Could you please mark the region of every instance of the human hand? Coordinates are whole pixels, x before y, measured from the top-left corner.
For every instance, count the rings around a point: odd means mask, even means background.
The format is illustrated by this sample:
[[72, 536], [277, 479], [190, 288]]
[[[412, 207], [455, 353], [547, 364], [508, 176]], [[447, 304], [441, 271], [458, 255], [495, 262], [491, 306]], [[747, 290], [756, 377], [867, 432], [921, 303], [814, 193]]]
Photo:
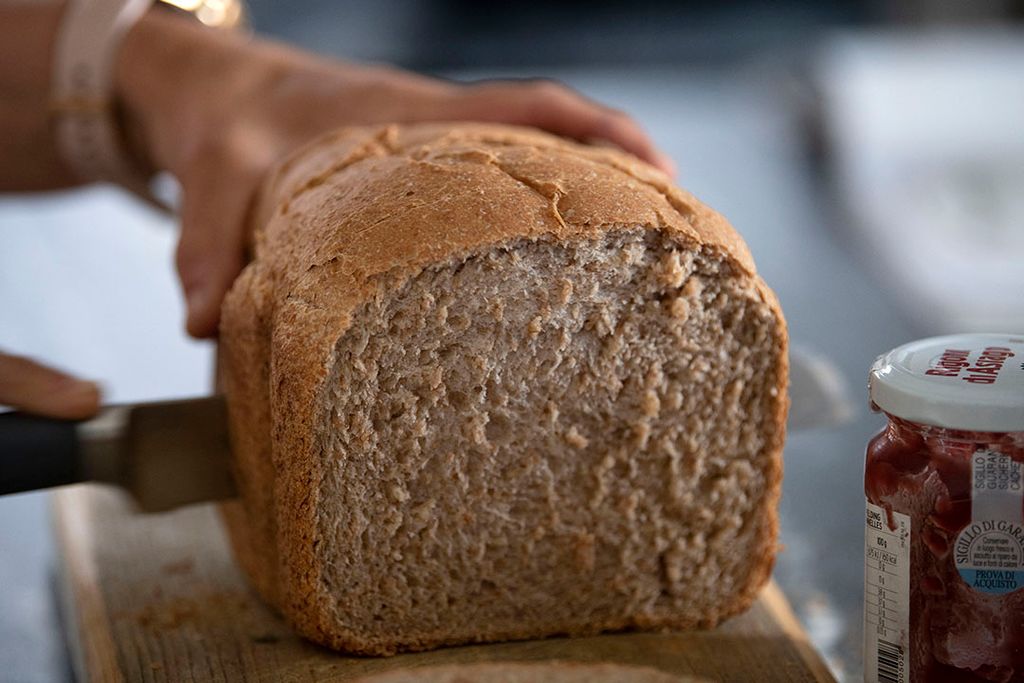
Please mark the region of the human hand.
[[0, 352], [0, 405], [5, 405], [34, 414], [61, 419], [83, 419], [93, 416], [99, 409], [100, 394], [96, 384], [74, 378], [62, 372], [39, 364], [29, 359]]
[[387, 67], [355, 65], [325, 59], [268, 42], [206, 30], [179, 18], [152, 11], [127, 37], [118, 66], [117, 83], [134, 145], [153, 167], [173, 172], [182, 186], [182, 230], [175, 260], [187, 302], [187, 331], [198, 338], [216, 335], [221, 301], [245, 262], [246, 218], [259, 186], [270, 168], [291, 150], [322, 133], [340, 126], [395, 122], [472, 120], [527, 125], [583, 141], [606, 140], [672, 174], [672, 162], [655, 148], [649, 137], [625, 114], [589, 100], [562, 85], [547, 81], [489, 82], [464, 86]]

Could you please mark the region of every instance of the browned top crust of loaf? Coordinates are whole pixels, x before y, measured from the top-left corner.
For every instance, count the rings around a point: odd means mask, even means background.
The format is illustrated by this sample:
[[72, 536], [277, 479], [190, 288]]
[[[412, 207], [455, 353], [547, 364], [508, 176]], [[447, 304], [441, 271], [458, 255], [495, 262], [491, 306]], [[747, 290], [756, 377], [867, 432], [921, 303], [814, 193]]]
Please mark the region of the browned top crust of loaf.
[[[480, 124], [428, 124], [419, 126], [345, 129], [318, 139], [289, 159], [271, 179], [257, 213], [256, 261], [283, 277], [283, 295], [303, 296], [314, 302], [322, 287], [316, 270], [346, 261], [358, 265], [358, 270], [338, 269], [350, 273], [342, 297], [357, 303], [367, 295], [367, 279], [390, 270], [437, 262], [459, 251], [469, 251], [515, 238], [548, 236], [561, 239], [592, 235], [609, 226], [644, 226], [666, 228], [688, 245], [701, 245], [727, 253], [742, 270], [754, 274], [754, 263], [744, 242], [724, 218], [672, 183], [663, 173], [625, 153], [582, 145], [530, 129]], [[465, 190], [480, 189], [474, 201]]]
[[[759, 280], [746, 245], [724, 218], [676, 186], [661, 172], [622, 152], [582, 145], [530, 129], [484, 124], [428, 124], [344, 129], [319, 138], [291, 157], [270, 179], [254, 212], [254, 259], [233, 286], [224, 303], [221, 330], [223, 379], [229, 398], [238, 470], [248, 521], [236, 509], [227, 511], [237, 554], [261, 593], [317, 641], [330, 642], [330, 627], [318, 602], [317, 518], [321, 475], [314, 435], [318, 404], [334, 347], [360, 305], [380, 293], [381, 282], [401, 282], [429, 266], [514, 240], [588, 238], [620, 225], [659, 229], [684, 247], [720, 254], [735, 270], [754, 279], [763, 298], [777, 313], [780, 340], [786, 340], [783, 321], [773, 294]], [[774, 453], [781, 453], [786, 406], [780, 400]], [[751, 575], [767, 578], [772, 562], [770, 554]], [[778, 390], [785, 391], [785, 359], [781, 361]], [[740, 610], [755, 598], [754, 590], [738, 599]], [[776, 492], [782, 469], [768, 477]], [[765, 526], [774, 535], [775, 520]]]

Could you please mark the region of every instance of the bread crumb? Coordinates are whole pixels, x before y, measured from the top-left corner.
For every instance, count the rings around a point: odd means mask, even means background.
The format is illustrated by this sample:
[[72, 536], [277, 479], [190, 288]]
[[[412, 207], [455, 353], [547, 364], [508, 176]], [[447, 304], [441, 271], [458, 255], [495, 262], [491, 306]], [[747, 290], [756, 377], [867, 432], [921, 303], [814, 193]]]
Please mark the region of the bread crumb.
[[463, 425], [463, 436], [471, 441], [474, 445], [483, 445], [487, 443], [485, 426], [487, 417], [486, 413], [482, 415], [475, 415]]
[[620, 501], [618, 508], [621, 513], [630, 523], [636, 520], [636, 512], [639, 505], [640, 492], [634, 490]]
[[613, 470], [615, 460], [612, 454], [608, 453], [597, 466], [594, 473], [597, 483], [594, 493], [590, 501], [590, 508], [595, 509], [602, 503], [609, 492], [609, 486], [607, 480], [607, 474]]
[[596, 547], [596, 541], [593, 534], [586, 532], [579, 532], [576, 536], [574, 547], [575, 560], [578, 567], [585, 571], [593, 571], [595, 565]]
[[684, 561], [682, 552], [678, 548], [662, 554], [662, 564], [666, 579], [668, 580], [670, 592], [672, 588], [682, 580], [683, 576], [682, 566]]
[[369, 341], [369, 332], [365, 330], [360, 330], [354, 337], [354, 342], [352, 346], [352, 351], [354, 358], [362, 355], [366, 348]]
[[[490, 364], [488, 358], [480, 354], [471, 354], [466, 359], [467, 363], [475, 370], [479, 373], [485, 373], [488, 369]], [[483, 387], [477, 387], [476, 391], [482, 391]]]
[[396, 509], [391, 509], [386, 512], [380, 522], [382, 528], [386, 537], [390, 538], [394, 536], [402, 525], [403, 517], [402, 513]]
[[603, 350], [603, 354], [610, 362], [614, 362], [623, 347], [623, 340], [621, 334], [607, 337]]
[[589, 444], [589, 440], [581, 434], [575, 425], [572, 425], [565, 435], [565, 439], [568, 444], [578, 449], [585, 449]]
[[559, 342], [558, 351], [563, 352], [568, 349], [572, 338], [568, 331], [566, 329], [562, 328], [559, 333]]
[[703, 382], [707, 374], [711, 369], [711, 365], [707, 358], [701, 356], [697, 356], [691, 361], [689, 369], [690, 369], [692, 373], [691, 377], [698, 382]]
[[664, 383], [665, 378], [662, 366], [660, 362], [655, 361], [649, 368], [645, 376], [645, 380], [644, 387], [650, 390], [661, 388]]
[[418, 525], [422, 525], [429, 521], [431, 517], [435, 503], [435, 502], [432, 498], [417, 505], [410, 511], [409, 516], [411, 520]]
[[558, 406], [553, 401], [547, 401], [545, 408], [550, 426], [553, 426], [557, 423], [560, 413]]
[[564, 305], [570, 301], [573, 293], [573, 286], [571, 281], [563, 278], [559, 284], [559, 302]]
[[670, 392], [667, 396], [666, 406], [669, 410], [676, 411], [682, 407], [684, 400], [683, 393], [678, 390]]
[[410, 495], [405, 488], [394, 483], [390, 488], [390, 494], [392, 499], [397, 502], [402, 503], [409, 501]]
[[666, 288], [677, 288], [682, 285], [686, 276], [686, 271], [680, 261], [680, 257], [678, 252], [673, 250], [664, 256], [661, 261], [660, 267], [659, 282]]
[[726, 470], [739, 484], [744, 485], [759, 474], [748, 460], [734, 460], [727, 465]]
[[682, 291], [683, 295], [690, 298], [695, 298], [699, 297], [703, 290], [703, 283], [698, 276], [694, 275], [687, 280]]
[[643, 414], [647, 417], [657, 417], [660, 412], [661, 402], [656, 392], [652, 390], [647, 390], [643, 397], [641, 407]]
[[489, 312], [495, 321], [499, 323], [503, 321], [505, 305], [502, 300], [498, 299], [491, 302], [488, 308]]
[[744, 381], [741, 379], [736, 379], [728, 384], [724, 393], [724, 397], [727, 402], [731, 404], [735, 404], [739, 402], [744, 389]]
[[678, 296], [671, 302], [670, 311], [671, 317], [681, 323], [686, 322], [689, 317], [690, 311], [690, 302], [683, 296]]
[[644, 244], [628, 243], [621, 247], [617, 253], [616, 259], [621, 266], [629, 268], [642, 262], [645, 250]]
[[542, 328], [543, 319], [541, 315], [536, 315], [530, 322], [527, 328], [528, 334], [532, 339], [538, 336]]
[[646, 421], [640, 421], [633, 425], [634, 444], [637, 449], [642, 450], [646, 448], [651, 432], [650, 424]]
[[614, 322], [607, 307], [603, 306], [591, 314], [589, 322], [591, 327], [599, 336], [603, 337], [611, 334], [614, 328]]

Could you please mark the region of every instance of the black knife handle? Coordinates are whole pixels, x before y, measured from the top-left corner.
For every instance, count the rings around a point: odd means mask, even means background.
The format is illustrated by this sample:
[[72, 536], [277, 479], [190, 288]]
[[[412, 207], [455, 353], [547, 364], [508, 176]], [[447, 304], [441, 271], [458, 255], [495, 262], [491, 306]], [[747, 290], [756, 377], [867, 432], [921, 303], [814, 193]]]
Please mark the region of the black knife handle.
[[81, 481], [82, 477], [76, 428], [79, 422], [33, 416], [18, 412], [0, 413], [0, 495], [64, 485]]

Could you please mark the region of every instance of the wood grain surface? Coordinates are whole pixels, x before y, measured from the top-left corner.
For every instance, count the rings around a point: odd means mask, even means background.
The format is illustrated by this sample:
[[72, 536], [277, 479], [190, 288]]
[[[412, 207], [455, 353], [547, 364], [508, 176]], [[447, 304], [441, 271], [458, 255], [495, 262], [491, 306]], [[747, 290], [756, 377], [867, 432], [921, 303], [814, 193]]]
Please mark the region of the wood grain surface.
[[362, 658], [343, 656], [300, 639], [254, 595], [234, 563], [214, 505], [201, 505], [156, 515], [138, 515], [120, 492], [90, 484], [61, 489], [53, 495], [54, 517], [61, 558], [61, 579], [67, 628], [79, 682], [197, 682], [272, 681], [286, 683], [348, 681], [374, 672], [444, 663], [553, 660], [643, 665], [678, 674], [688, 674], [715, 681], [758, 682], [829, 682], [834, 680], [808, 641], [779, 589], [771, 583], [751, 610], [714, 630], [682, 633], [622, 634], [573, 639], [562, 638], [454, 648], [388, 658]]

